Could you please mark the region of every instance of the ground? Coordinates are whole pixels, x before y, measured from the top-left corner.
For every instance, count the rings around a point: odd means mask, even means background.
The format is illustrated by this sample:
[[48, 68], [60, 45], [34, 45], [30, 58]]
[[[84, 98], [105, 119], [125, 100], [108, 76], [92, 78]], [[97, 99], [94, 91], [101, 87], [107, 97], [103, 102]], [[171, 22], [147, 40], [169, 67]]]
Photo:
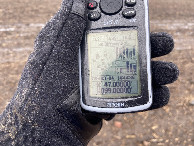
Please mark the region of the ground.
[[[157, 32], [160, 31], [164, 31], [173, 35], [175, 42], [175, 48], [172, 53], [164, 57], [157, 58], [156, 60], [168, 61], [176, 63], [180, 70], [180, 75], [179, 80], [169, 86], [171, 93], [171, 98], [169, 104], [163, 108], [157, 110], [141, 113], [117, 115], [112, 121], [108, 122], [104, 121], [104, 125], [101, 131], [89, 144], [89, 146], [137, 146], [143, 146], [170, 145], [190, 146], [194, 145], [194, 74], [194, 21], [194, 0], [170, 0], [166, 1], [150, 0], [150, 9], [151, 31]], [[61, 1], [59, 0], [43, 0], [39, 1], [35, 0], [0, 0], [0, 112], [2, 112], [16, 90], [19, 79], [27, 59], [30, 53], [33, 49], [33, 43], [38, 33], [45, 24], [56, 12], [59, 9]]]

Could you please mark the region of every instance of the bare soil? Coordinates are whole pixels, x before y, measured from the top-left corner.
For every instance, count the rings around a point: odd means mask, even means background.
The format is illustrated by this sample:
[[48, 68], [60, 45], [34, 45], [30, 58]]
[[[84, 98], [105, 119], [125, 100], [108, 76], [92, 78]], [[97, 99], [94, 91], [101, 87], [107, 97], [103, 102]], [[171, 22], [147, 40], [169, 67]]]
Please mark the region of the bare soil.
[[[104, 125], [101, 131], [89, 144], [89, 146], [154, 146], [158, 145], [173, 146], [190, 146], [194, 145], [194, 108], [193, 104], [194, 100], [194, 30], [194, 0], [167, 0], [169, 1], [150, 0], [150, 9], [151, 31], [157, 32], [164, 31], [173, 35], [175, 42], [175, 48], [173, 52], [166, 56], [155, 59], [156, 60], [162, 60], [176, 63], [180, 70], [180, 75], [179, 80], [169, 86], [171, 93], [171, 98], [169, 104], [163, 108], [143, 113], [138, 113], [118, 115], [111, 121], [109, 122], [104, 121]], [[48, 20], [56, 13], [60, 6], [61, 0], [39, 0], [0, 0], [0, 112], [2, 112], [15, 92], [21, 73], [29, 55], [33, 50], [33, 43], [38, 33]]]

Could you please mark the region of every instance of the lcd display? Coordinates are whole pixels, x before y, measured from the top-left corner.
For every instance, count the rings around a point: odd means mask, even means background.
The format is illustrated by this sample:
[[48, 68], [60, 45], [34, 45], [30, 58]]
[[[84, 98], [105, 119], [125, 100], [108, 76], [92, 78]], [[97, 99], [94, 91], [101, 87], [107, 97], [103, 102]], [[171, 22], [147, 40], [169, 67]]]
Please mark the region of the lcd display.
[[89, 64], [89, 93], [91, 97], [110, 98], [125, 97], [129, 97], [136, 96], [140, 95], [141, 90], [140, 85], [139, 61], [138, 58], [138, 41], [137, 30], [127, 30], [129, 31], [107, 32], [97, 32], [89, 33], [87, 36]]

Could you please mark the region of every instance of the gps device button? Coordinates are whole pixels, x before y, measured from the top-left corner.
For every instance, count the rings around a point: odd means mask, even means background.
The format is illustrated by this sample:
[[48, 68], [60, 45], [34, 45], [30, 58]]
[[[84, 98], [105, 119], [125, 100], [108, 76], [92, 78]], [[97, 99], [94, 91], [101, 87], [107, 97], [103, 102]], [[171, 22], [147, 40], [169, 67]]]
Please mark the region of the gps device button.
[[92, 21], [96, 21], [100, 19], [101, 15], [99, 12], [95, 11], [91, 12], [88, 14], [88, 19]]
[[136, 4], [136, 0], [126, 0], [125, 3], [127, 6], [134, 6]]
[[96, 1], [92, 0], [90, 0], [88, 3], [88, 7], [87, 5], [88, 9], [92, 10], [96, 9], [98, 5]]
[[136, 16], [136, 12], [135, 9], [131, 8], [128, 8], [123, 11], [123, 16], [126, 18], [131, 18]]
[[103, 13], [107, 14], [111, 14], [109, 15], [114, 14], [115, 14], [119, 12], [122, 8], [123, 4], [123, 0], [101, 0], [100, 3], [100, 7]]

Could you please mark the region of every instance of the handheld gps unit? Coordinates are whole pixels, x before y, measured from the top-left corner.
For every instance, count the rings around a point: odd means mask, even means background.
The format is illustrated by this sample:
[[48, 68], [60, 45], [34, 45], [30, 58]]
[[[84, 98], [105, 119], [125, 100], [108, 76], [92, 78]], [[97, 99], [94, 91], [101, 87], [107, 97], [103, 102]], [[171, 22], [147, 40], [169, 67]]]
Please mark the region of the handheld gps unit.
[[148, 4], [148, 0], [90, 0], [87, 4], [87, 27], [85, 33], [85, 37], [80, 48], [79, 60], [80, 64], [80, 83], [81, 105], [83, 109], [94, 112], [103, 113], [123, 113], [139, 111], [147, 109], [152, 105], [152, 93], [150, 61], [150, 48], [149, 27]]

